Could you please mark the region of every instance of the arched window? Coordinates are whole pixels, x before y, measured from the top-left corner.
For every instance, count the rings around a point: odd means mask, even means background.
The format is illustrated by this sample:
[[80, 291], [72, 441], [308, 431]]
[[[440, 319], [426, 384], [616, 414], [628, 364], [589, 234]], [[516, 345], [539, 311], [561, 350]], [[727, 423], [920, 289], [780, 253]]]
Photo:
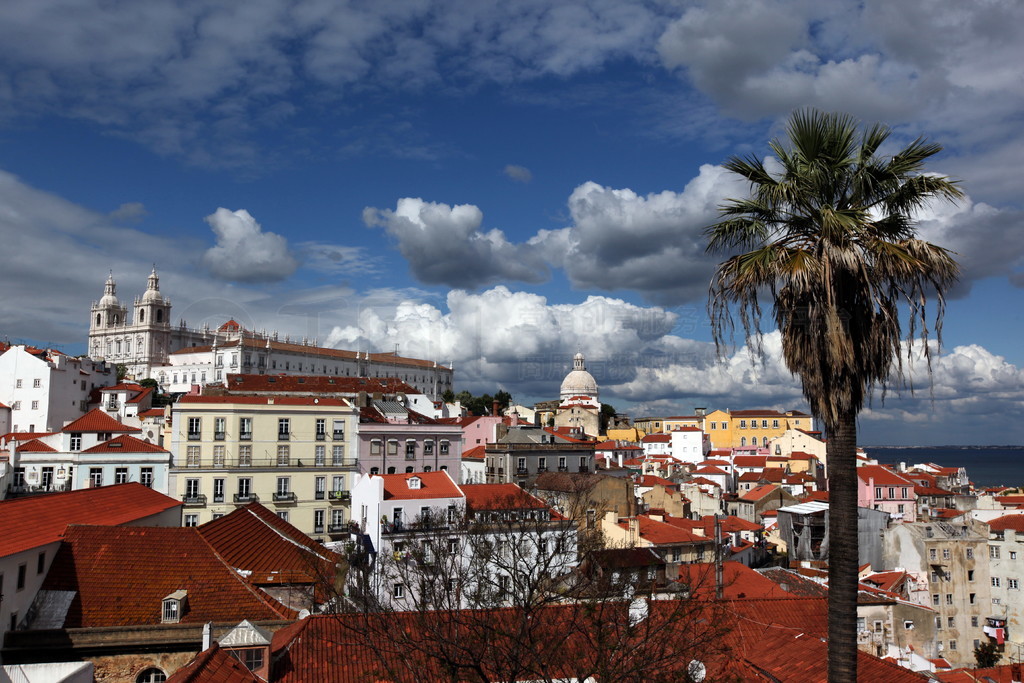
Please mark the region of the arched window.
[[156, 312], [156, 322], [159, 323], [163, 322], [163, 311], [159, 309]]
[[140, 309], [138, 313], [138, 322], [140, 323], [144, 323], [145, 321], [145, 311], [144, 309]]
[[764, 447], [768, 447], [768, 437], [763, 437], [762, 442], [763, 440], [763, 445]]
[[745, 447], [747, 445], [746, 441], [746, 437], [741, 437], [741, 447]]
[[96, 325], [99, 326], [101, 325], [101, 314], [97, 314], [96, 317]]
[[135, 680], [138, 683], [162, 683], [167, 680], [166, 674], [161, 670], [154, 667], [150, 667], [139, 673]]

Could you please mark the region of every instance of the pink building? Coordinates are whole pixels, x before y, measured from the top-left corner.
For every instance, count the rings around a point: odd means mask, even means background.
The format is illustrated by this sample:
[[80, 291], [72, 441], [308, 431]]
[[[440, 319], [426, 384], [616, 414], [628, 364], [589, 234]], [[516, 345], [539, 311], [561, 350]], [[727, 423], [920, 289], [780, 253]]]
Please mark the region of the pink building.
[[865, 465], [857, 469], [859, 481], [858, 488], [858, 506], [889, 512], [895, 521], [916, 522], [916, 505], [915, 482], [881, 465]]

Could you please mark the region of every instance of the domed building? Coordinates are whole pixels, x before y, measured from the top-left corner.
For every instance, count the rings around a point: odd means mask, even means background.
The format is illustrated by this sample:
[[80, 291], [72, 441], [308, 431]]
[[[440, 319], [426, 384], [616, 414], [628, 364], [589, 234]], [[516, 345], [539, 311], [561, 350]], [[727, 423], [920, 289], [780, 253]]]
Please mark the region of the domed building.
[[578, 352], [573, 358], [573, 368], [565, 377], [560, 388], [560, 400], [555, 416], [555, 427], [567, 427], [590, 437], [598, 437], [600, 430], [600, 419], [601, 403], [599, 397], [599, 390], [596, 380], [586, 369], [585, 358], [583, 352]]

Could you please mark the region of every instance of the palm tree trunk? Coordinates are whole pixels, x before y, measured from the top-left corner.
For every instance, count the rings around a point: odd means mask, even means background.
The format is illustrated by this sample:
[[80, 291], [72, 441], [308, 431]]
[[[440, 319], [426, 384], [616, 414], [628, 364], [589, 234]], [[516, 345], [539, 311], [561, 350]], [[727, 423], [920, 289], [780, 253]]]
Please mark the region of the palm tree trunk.
[[827, 446], [827, 462], [829, 486], [829, 580], [828, 603], [828, 683], [857, 683], [857, 653], [856, 634], [858, 554], [856, 447], [856, 430], [855, 413], [851, 411], [840, 416], [837, 425], [830, 431]]

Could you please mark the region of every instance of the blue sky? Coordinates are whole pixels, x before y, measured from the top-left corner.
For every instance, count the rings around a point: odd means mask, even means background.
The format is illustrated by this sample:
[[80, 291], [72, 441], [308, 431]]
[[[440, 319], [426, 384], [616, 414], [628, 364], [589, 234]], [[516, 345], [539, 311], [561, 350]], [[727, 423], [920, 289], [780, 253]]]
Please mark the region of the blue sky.
[[96, 0], [39, 0], [0, 5], [0, 237], [4, 245], [0, 336], [83, 351], [88, 307], [112, 269], [122, 300], [139, 295], [154, 262], [178, 316], [195, 325], [227, 319], [345, 348], [391, 350], [455, 363], [458, 386], [479, 392], [504, 388], [523, 401], [552, 398], [577, 348], [586, 353], [606, 401], [634, 415], [691, 413], [693, 406], [802, 408], [799, 386], [778, 360], [778, 339], [768, 335], [766, 362], [752, 366], [742, 348], [717, 361], [705, 312], [707, 286], [715, 261], [704, 254], [701, 234], [724, 198], [744, 192], [719, 165], [732, 154], [763, 154], [791, 110], [805, 105], [846, 112], [894, 127], [893, 148], [923, 134], [946, 146], [930, 169], [959, 179], [969, 198], [958, 206], [931, 206], [919, 216], [923, 236], [958, 252], [965, 273], [947, 308], [944, 343], [930, 383], [920, 366], [912, 370], [915, 392], [873, 402], [860, 418], [862, 444], [1024, 443], [1024, 380], [1020, 158], [1024, 158], [1020, 36], [1024, 10], [1018, 3], [900, 2], [628, 2], [623, 0], [495, 2], [252, 0], [245, 2], [112, 3]]

